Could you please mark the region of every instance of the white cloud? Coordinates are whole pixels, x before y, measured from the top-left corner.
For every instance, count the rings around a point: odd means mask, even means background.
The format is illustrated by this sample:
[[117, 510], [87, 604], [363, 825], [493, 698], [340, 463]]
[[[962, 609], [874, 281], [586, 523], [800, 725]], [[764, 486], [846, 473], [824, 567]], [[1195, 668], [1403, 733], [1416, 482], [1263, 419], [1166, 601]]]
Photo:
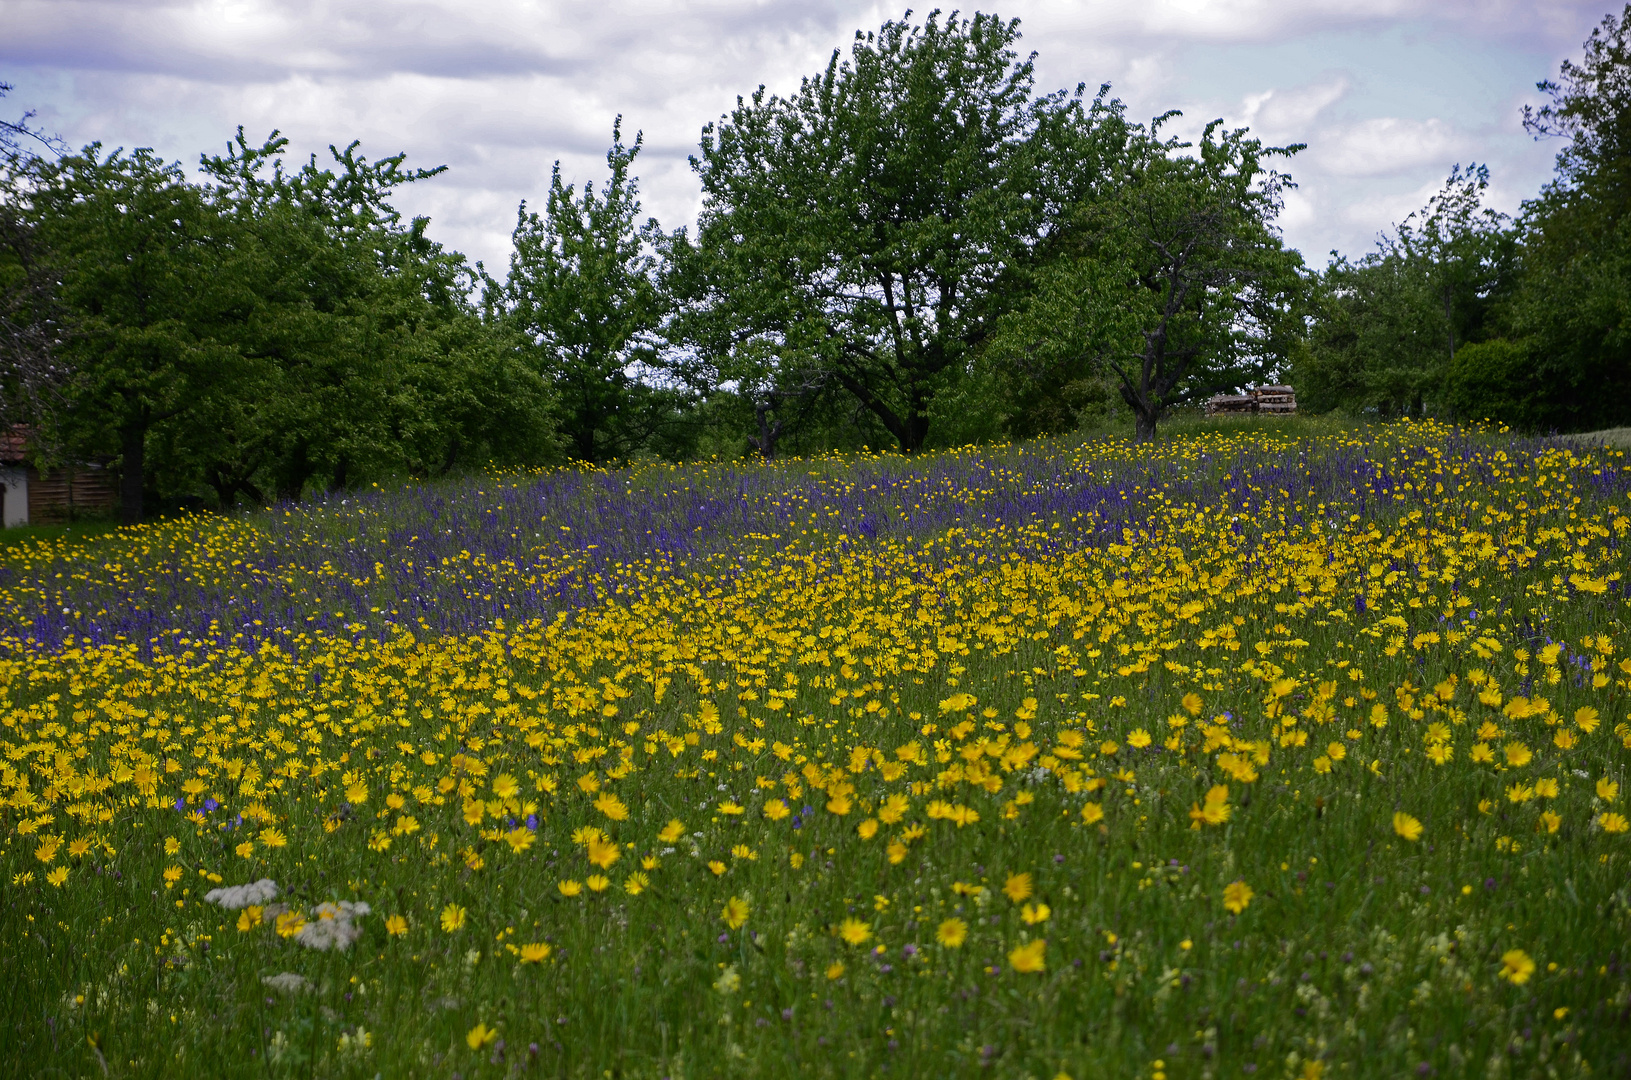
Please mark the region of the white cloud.
[[[647, 144], [638, 166], [648, 210], [670, 227], [691, 221], [701, 200], [687, 163], [701, 128], [762, 82], [782, 93], [822, 67], [833, 50], [902, 9], [862, 0], [700, 0], [664, 3], [587, 0], [1, 0], [0, 76], [19, 88], [5, 104], [35, 108], [71, 141], [151, 146], [191, 164], [201, 150], [220, 148], [240, 122], [255, 139], [279, 127], [302, 154], [359, 137], [371, 157], [406, 149], [415, 165], [450, 164], [450, 172], [398, 196], [405, 210], [432, 215], [434, 236], [501, 269], [517, 201], [542, 199], [554, 159], [577, 181], [600, 178], [613, 117], [622, 113], [626, 138], [643, 130]], [[1519, 95], [1574, 50], [1601, 14], [1600, 0], [1446, 0], [1429, 8], [1413, 0], [1193, 0], [1018, 0], [1002, 12], [1024, 18], [1022, 48], [1038, 50], [1039, 89], [1109, 80], [1139, 118], [1176, 104], [1195, 125], [1217, 114], [1250, 126], [1269, 142], [1307, 141], [1311, 148], [1292, 163], [1303, 188], [1288, 204], [1284, 223], [1291, 242], [1322, 255], [1329, 243], [1367, 242], [1384, 220], [1357, 232], [1353, 217], [1373, 212], [1381, 195], [1440, 178], [1454, 160], [1511, 157], [1530, 170], [1550, 153], [1527, 149], [1507, 117]], [[1320, 60], [1333, 41], [1401, 29], [1456, 57], [1522, 47], [1537, 69], [1506, 73], [1497, 100], [1467, 90], [1461, 116], [1425, 104], [1414, 114], [1381, 93], [1399, 73]], [[1280, 69], [1288, 56], [1310, 60], [1297, 72]]]

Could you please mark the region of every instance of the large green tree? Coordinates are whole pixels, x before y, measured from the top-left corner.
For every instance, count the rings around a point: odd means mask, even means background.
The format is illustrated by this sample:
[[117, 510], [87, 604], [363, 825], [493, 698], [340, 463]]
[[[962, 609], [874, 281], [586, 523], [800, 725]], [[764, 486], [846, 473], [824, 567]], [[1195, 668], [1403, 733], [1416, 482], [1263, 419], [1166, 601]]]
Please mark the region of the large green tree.
[[28, 179], [29, 218], [44, 248], [52, 253], [58, 272], [55, 296], [71, 314], [75, 329], [64, 345], [65, 360], [73, 372], [64, 408], [56, 415], [64, 442], [83, 451], [117, 456], [121, 475], [121, 514], [127, 524], [141, 520], [149, 433], [157, 426], [183, 414], [233, 380], [240, 366], [231, 328], [256, 301], [248, 282], [234, 264], [237, 240], [231, 220], [216, 211], [199, 187], [187, 182], [180, 168], [144, 149], [106, 154], [94, 143], [75, 155], [33, 161]]
[[1631, 4], [1606, 17], [1585, 42], [1582, 59], [1563, 63], [1558, 79], [1538, 84], [1550, 100], [1539, 109], [1525, 109], [1525, 125], [1536, 137], [1562, 140], [1554, 180], [1523, 208], [1521, 219], [1524, 271], [1521, 286], [1511, 306], [1509, 336], [1529, 354], [1533, 393], [1547, 402], [1537, 425], [1579, 429], [1631, 422]]
[[559, 402], [559, 426], [569, 454], [588, 463], [623, 458], [647, 445], [672, 412], [670, 395], [640, 376], [650, 367], [664, 307], [658, 283], [656, 251], [664, 239], [654, 218], [641, 223], [638, 183], [631, 168], [642, 144], [638, 133], [633, 146], [622, 144], [619, 117], [607, 155], [608, 176], [598, 191], [590, 181], [580, 190], [563, 180], [559, 161], [554, 164], [544, 213], [540, 214], [521, 204], [513, 236], [514, 248], [506, 281], [488, 281], [485, 301], [492, 316], [512, 334], [521, 358], [552, 385]]
[[[694, 165], [705, 199], [695, 239], [676, 237], [671, 250], [693, 286], [686, 318], [715, 325], [694, 335], [702, 349], [747, 351], [721, 369], [757, 381], [757, 418], [820, 393], [841, 393], [862, 407], [907, 452], [928, 441], [936, 400], [963, 380], [975, 350], [1016, 300], [1020, 268], [1031, 259], [1098, 163], [1059, 152], [1088, 146], [1074, 132], [1086, 114], [1079, 96], [1033, 97], [1033, 61], [1015, 54], [1019, 24], [988, 15], [943, 19], [935, 12], [922, 25], [890, 21], [876, 33], [858, 34], [846, 59], [836, 50], [825, 70], [785, 98], [758, 91], [704, 131]], [[771, 428], [755, 434], [768, 447]]]
[[1501, 302], [1511, 291], [1516, 270], [1516, 239], [1505, 216], [1483, 204], [1489, 178], [1486, 166], [1456, 167], [1428, 203], [1380, 238], [1376, 249], [1356, 261], [1337, 256], [1319, 279], [1312, 308], [1314, 321], [1293, 376], [1304, 404], [1317, 412], [1336, 407], [1394, 417], [1455, 410], [1451, 385], [1458, 350], [1495, 334]]
[[1049, 259], [1036, 270], [1034, 293], [991, 347], [998, 358], [1036, 377], [1058, 382], [1108, 371], [1133, 415], [1138, 438], [1153, 438], [1162, 417], [1172, 408], [1273, 375], [1289, 355], [1301, 282], [1301, 256], [1285, 248], [1274, 224], [1289, 179], [1269, 166], [1270, 160], [1298, 149], [1265, 147], [1243, 129], [1226, 131], [1214, 120], [1196, 145], [1160, 136], [1160, 125], [1178, 114], [1168, 113], [1134, 135], [1123, 169], [1096, 197], [1075, 204]]

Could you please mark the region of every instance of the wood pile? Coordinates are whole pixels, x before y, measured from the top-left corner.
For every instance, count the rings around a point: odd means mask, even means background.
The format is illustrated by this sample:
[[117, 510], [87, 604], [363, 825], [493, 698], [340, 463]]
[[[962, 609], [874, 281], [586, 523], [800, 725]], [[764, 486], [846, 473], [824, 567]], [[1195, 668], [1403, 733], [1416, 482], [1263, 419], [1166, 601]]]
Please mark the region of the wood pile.
[[1254, 389], [1238, 395], [1216, 395], [1207, 401], [1205, 412], [1206, 416], [1267, 414], [1272, 415], [1292, 415], [1296, 413], [1296, 403], [1294, 389], [1288, 386], [1268, 386]]

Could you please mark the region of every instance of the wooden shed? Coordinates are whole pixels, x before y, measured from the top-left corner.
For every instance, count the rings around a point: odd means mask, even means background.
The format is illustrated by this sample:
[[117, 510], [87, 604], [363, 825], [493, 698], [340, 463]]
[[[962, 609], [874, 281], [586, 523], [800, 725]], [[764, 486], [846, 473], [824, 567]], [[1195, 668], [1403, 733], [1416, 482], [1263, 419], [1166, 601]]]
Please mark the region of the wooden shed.
[[81, 462], [64, 465], [43, 473], [27, 460], [31, 432], [26, 426], [16, 425], [8, 429], [0, 429], [0, 526], [9, 527], [30, 524], [60, 524], [79, 516], [112, 514], [119, 505], [118, 479], [114, 471], [102, 464]]

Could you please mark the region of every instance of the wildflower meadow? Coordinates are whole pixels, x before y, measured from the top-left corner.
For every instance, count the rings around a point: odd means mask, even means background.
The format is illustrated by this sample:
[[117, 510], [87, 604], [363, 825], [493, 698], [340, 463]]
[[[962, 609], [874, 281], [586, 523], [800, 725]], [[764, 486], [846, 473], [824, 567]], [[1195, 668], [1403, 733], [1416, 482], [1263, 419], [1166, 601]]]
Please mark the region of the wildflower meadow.
[[1156, 442], [1035, 443], [934, 453], [515, 473], [341, 496], [241, 516], [185, 517], [96, 537], [21, 541], [0, 552], [0, 973], [0, 1063], [9, 1075], [95, 1077], [917, 1076], [1219, 1078], [1624, 1076], [1631, 1068], [1631, 853], [1625, 768], [1631, 753], [1631, 654], [1625, 576], [1631, 478], [1623, 451], [1423, 423], [1344, 428], [1306, 423], [1194, 430]]

